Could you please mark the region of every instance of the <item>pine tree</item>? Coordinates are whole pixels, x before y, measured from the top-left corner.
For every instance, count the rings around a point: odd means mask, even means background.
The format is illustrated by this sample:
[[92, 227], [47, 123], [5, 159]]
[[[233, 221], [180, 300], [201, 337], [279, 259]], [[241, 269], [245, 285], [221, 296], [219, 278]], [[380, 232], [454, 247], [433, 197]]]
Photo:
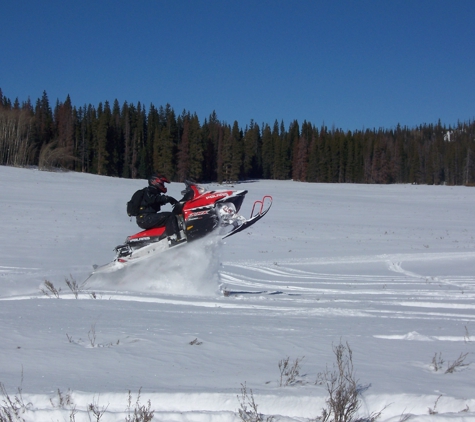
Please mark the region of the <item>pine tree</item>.
[[217, 180], [218, 140], [221, 134], [222, 137], [222, 128], [215, 111], [209, 116], [209, 121], [205, 120], [202, 128], [203, 150], [203, 178], [208, 181]]
[[123, 177], [127, 178], [131, 177], [132, 158], [131, 137], [132, 135], [129, 106], [127, 102], [124, 102], [122, 106], [121, 115], [121, 125], [123, 133], [123, 169]]
[[172, 180], [174, 180], [176, 171], [175, 162], [174, 161], [177, 144], [178, 129], [174, 110], [167, 104], [166, 108], [161, 107], [159, 110], [159, 127], [155, 129], [153, 144], [153, 166], [154, 170], [164, 174]]
[[275, 120], [272, 132], [272, 142], [274, 155], [272, 163], [273, 162], [271, 178], [273, 179], [277, 179], [281, 178], [282, 170], [284, 166], [283, 160], [283, 156], [282, 147], [283, 149], [282, 140], [279, 131], [279, 127], [277, 119]]
[[38, 155], [36, 157], [36, 163], [38, 160], [38, 156], [40, 151], [43, 146], [51, 142], [53, 137], [53, 116], [48, 97], [46, 91], [43, 91], [42, 98], [37, 100], [35, 111], [35, 136], [34, 134], [35, 142], [35, 147]]
[[266, 179], [271, 179], [273, 176], [273, 171], [274, 149], [273, 137], [272, 132], [270, 127], [267, 123], [263, 128], [262, 135], [262, 176]]
[[181, 121], [183, 121], [183, 130], [178, 148], [177, 173], [178, 178], [181, 182], [188, 178], [190, 170], [190, 118], [189, 114], [187, 115], [182, 115]]
[[190, 157], [190, 161], [189, 176], [192, 180], [201, 181], [203, 173], [203, 140], [202, 135], [201, 128], [198, 117], [196, 113], [190, 118], [189, 133], [190, 145], [189, 149]]
[[283, 120], [280, 125], [280, 129], [279, 138], [280, 147], [278, 151], [279, 152], [278, 161], [278, 165], [276, 175], [276, 179], [287, 179], [291, 177], [292, 167], [292, 151], [293, 141], [296, 136], [297, 140], [299, 136], [299, 126], [297, 121], [294, 121], [291, 126], [289, 133], [285, 129]]
[[218, 140], [218, 166], [217, 170], [218, 176], [218, 182], [231, 182], [232, 154], [232, 140], [231, 127], [228, 125], [224, 125], [222, 135]]
[[146, 139], [146, 111], [144, 105], [143, 107], [139, 101], [137, 104], [137, 120], [136, 129], [134, 139], [136, 139], [137, 163], [137, 169], [136, 178], [147, 178], [151, 173], [151, 164], [152, 160], [151, 153], [147, 150]]
[[118, 176], [123, 176], [124, 162], [124, 138], [122, 128], [122, 122], [120, 105], [117, 99], [115, 99], [113, 104], [110, 123], [109, 124], [109, 145], [110, 157], [108, 171], [109, 175]]
[[95, 172], [100, 175], [107, 174], [107, 169], [109, 156], [108, 147], [108, 133], [111, 116], [111, 110], [108, 102], [106, 101], [103, 108], [102, 103], [99, 103], [98, 110], [98, 117], [95, 144]]
[[229, 126], [225, 125], [219, 127], [218, 133], [217, 144], [216, 172], [218, 183], [222, 183], [226, 176], [224, 151], [225, 149], [225, 139], [227, 136], [227, 132], [229, 132]]
[[255, 124], [253, 120], [251, 120], [250, 127], [245, 131], [243, 139], [243, 179], [252, 178], [258, 178], [262, 177], [262, 173], [261, 146], [261, 139], [259, 126]]
[[230, 172], [229, 181], [236, 181], [241, 179], [243, 162], [243, 143], [242, 141], [243, 135], [240, 129], [237, 121], [234, 121], [233, 127], [231, 133], [231, 141], [230, 139], [231, 147], [231, 153]]
[[329, 177], [329, 168], [331, 164], [331, 156], [330, 141], [331, 137], [328, 131], [326, 126], [322, 125], [319, 132], [318, 141], [318, 155], [320, 159], [318, 164], [317, 179], [318, 182], [323, 183], [330, 182]]
[[305, 120], [302, 126], [302, 132], [299, 136], [298, 123], [294, 121], [293, 150], [292, 175], [293, 180], [303, 181], [307, 181], [307, 170], [308, 162], [309, 144], [308, 139], [311, 134], [312, 130], [311, 126]]
[[318, 144], [318, 133], [317, 129], [313, 126], [309, 148], [308, 161], [307, 172], [307, 176], [306, 180], [309, 182], [317, 182], [318, 180], [319, 151]]

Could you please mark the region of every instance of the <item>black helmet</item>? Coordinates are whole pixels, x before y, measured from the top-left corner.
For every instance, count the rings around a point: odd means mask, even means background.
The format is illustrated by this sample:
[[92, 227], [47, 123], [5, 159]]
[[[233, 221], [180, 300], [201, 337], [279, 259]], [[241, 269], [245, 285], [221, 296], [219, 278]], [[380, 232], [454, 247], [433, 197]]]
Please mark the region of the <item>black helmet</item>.
[[164, 183], [170, 183], [170, 181], [165, 176], [158, 174], [154, 173], [148, 180], [149, 186], [159, 189], [161, 192], [165, 193], [167, 192], [167, 188], [165, 187]]

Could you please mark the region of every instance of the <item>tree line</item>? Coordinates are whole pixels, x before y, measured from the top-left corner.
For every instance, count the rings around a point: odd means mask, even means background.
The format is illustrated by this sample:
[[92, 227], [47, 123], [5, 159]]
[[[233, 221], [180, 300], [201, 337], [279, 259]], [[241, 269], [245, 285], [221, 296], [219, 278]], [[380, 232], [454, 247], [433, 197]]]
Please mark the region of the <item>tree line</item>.
[[70, 170], [128, 178], [146, 178], [154, 171], [160, 171], [173, 180], [217, 181], [221, 182], [254, 179], [290, 179], [309, 182], [342, 183], [402, 183], [475, 185], [475, 121], [459, 122], [454, 127], [438, 124], [424, 124], [411, 128], [398, 126], [391, 129], [382, 128], [350, 131], [294, 120], [286, 127], [283, 122], [257, 124], [253, 120], [243, 128], [235, 120], [232, 125], [218, 120], [215, 111], [201, 123], [197, 115], [184, 110], [179, 116], [169, 104], [157, 108], [152, 103], [147, 110], [141, 103], [102, 102], [96, 107], [90, 104], [79, 107], [73, 106], [69, 94], [64, 102], [57, 101], [52, 109], [46, 91], [33, 105], [29, 99], [21, 104], [4, 96], [0, 88], [0, 165], [37, 166], [42, 169], [60, 167]]

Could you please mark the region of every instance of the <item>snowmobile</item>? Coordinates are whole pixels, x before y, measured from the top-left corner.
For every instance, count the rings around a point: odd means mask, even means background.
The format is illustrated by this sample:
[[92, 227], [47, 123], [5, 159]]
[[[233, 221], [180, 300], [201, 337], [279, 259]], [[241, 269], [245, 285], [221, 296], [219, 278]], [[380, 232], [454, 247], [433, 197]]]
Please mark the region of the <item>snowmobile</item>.
[[177, 220], [182, 242], [177, 243], [171, 242], [164, 227], [153, 228], [141, 231], [126, 238], [125, 242], [115, 248], [116, 255], [114, 261], [102, 267], [96, 267], [94, 272], [108, 272], [151, 257], [166, 250], [187, 244], [213, 233], [220, 233], [224, 239], [246, 229], [265, 216], [271, 207], [273, 201], [271, 195], [266, 195], [260, 200], [254, 202], [249, 220], [238, 213], [248, 190], [209, 190], [198, 184], [185, 180], [185, 188], [181, 193], [184, 197], [172, 208]]

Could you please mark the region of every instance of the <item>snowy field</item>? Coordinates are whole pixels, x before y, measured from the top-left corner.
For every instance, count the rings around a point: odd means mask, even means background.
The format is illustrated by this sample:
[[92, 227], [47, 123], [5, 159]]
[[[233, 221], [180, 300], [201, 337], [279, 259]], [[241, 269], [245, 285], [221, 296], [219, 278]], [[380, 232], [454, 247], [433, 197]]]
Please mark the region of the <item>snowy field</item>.
[[[133, 408], [140, 390], [140, 404], [150, 402], [157, 422], [238, 422], [242, 385], [252, 392], [259, 411], [278, 422], [307, 421], [320, 415], [328, 394], [324, 385], [316, 383], [319, 375], [335, 365], [334, 348], [340, 344], [351, 347], [355, 374], [361, 391], [359, 416], [364, 417], [382, 411], [379, 421], [475, 421], [475, 189], [466, 187], [391, 185], [310, 184], [287, 181], [257, 181], [234, 186], [249, 191], [241, 211], [247, 218], [254, 201], [269, 193], [275, 201], [267, 216], [251, 228], [226, 240], [210, 239], [165, 252], [156, 260], [114, 275], [92, 277], [75, 298], [65, 281], [84, 282], [95, 264], [105, 264], [113, 258], [113, 248], [139, 229], [125, 214], [125, 204], [135, 190], [146, 185], [144, 181], [102, 177], [88, 174], [42, 172], [32, 169], [0, 167], [1, 216], [0, 263], [0, 382], [3, 386], [2, 401], [18, 399], [22, 419], [29, 421], [126, 421], [129, 390]], [[286, 358], [299, 362], [300, 372], [293, 385], [281, 386], [279, 362]], [[59, 299], [42, 293], [48, 280], [59, 291]], [[172, 182], [168, 193], [179, 199], [183, 184]], [[450, 374], [445, 371], [460, 357], [461, 362]]]

